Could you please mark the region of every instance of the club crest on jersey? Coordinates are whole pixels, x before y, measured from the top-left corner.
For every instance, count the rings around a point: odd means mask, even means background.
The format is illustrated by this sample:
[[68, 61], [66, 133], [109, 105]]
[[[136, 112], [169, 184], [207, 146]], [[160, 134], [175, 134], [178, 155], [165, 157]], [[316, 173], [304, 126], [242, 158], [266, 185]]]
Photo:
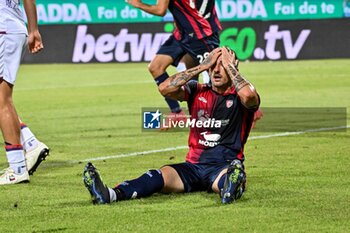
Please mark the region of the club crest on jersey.
[[233, 100], [226, 100], [226, 106], [227, 108], [231, 108], [233, 105]]

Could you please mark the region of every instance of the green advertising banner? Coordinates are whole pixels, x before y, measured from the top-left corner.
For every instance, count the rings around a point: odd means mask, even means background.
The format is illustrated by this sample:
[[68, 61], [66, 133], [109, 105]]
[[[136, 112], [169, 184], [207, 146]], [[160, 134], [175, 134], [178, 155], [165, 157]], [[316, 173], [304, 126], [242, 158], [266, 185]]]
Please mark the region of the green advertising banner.
[[[216, 0], [216, 7], [218, 15], [221, 21], [266, 20], [282, 20], [305, 19], [340, 18], [344, 17], [349, 10], [349, 0], [279, 0]], [[133, 7], [122, 0], [63, 0], [58, 2], [57, 0], [37, 0], [37, 7], [39, 24], [66, 24], [97, 23], [124, 23], [147, 22], [154, 22], [171, 21], [172, 17], [169, 12], [163, 17], [159, 17], [151, 15]], [[155, 0], [145, 0], [144, 2], [151, 4], [155, 3]]]

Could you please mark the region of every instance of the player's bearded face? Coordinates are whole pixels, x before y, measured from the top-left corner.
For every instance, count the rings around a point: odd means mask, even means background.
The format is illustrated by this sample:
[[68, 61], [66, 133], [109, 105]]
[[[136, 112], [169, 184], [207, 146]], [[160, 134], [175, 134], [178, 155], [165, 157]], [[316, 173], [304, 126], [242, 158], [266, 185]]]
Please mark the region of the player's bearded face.
[[220, 56], [217, 61], [214, 65], [209, 71], [211, 80], [212, 86], [218, 88], [225, 88], [229, 86], [230, 86], [230, 80], [222, 64], [222, 59]]

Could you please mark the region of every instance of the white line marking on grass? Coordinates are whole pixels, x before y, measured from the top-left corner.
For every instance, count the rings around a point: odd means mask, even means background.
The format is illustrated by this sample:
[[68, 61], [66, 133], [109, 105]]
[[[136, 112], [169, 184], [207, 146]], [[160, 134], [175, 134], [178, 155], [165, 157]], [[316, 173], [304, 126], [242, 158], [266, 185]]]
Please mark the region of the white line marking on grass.
[[[170, 151], [174, 151], [188, 148], [188, 146], [175, 146], [177, 147], [172, 147], [160, 149], [144, 151], [130, 153], [115, 155], [91, 158], [82, 160], [80, 160], [80, 162], [99, 161], [109, 159], [116, 159], [126, 157], [137, 156], [149, 154], [165, 152]], [[248, 140], [265, 139], [267, 138], [280, 137], [295, 135], [298, 135], [313, 132], [318, 132], [336, 130], [350, 128], [350, 124], [349, 126], [343, 126], [327, 128], [323, 128], [313, 129], [302, 131], [288, 132], [272, 134], [268, 135], [254, 136], [248, 138]]]
[[82, 162], [95, 161], [110, 159], [120, 158], [127, 157], [143, 155], [155, 153], [157, 153], [169, 151], [173, 151], [177, 150], [184, 149], [188, 148], [188, 146], [178, 146], [176, 147], [172, 147], [160, 149], [152, 150], [137, 152], [130, 153], [124, 154], [115, 155], [99, 157], [87, 159], [81, 160]]
[[16, 88], [16, 90], [21, 91], [28, 91], [39, 90], [58, 89], [77, 89], [93, 87], [108, 87], [120, 85], [139, 84], [145, 84], [152, 83], [153, 85], [154, 81], [152, 80], [139, 80], [141, 81], [137, 81], [127, 82], [123, 81], [108, 83], [107, 84], [91, 83], [79, 84], [79, 86], [58, 85], [53, 86], [49, 86], [29, 87], [22, 87]]

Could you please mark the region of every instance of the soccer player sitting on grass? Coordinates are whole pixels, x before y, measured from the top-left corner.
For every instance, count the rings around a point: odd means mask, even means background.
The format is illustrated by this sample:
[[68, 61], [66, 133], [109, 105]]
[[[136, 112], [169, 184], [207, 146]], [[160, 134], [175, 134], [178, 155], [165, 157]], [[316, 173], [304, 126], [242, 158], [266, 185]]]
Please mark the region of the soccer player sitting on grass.
[[[166, 165], [157, 170], [150, 170], [138, 178], [126, 181], [113, 188], [108, 188], [102, 181], [97, 169], [90, 163], [86, 165], [83, 175], [83, 180], [92, 198], [93, 203], [98, 204], [110, 203], [123, 200], [145, 197], [157, 192], [169, 193], [174, 192], [213, 191], [220, 194], [221, 203], [229, 203], [240, 198], [245, 190], [246, 177], [243, 164], [244, 158], [243, 150], [253, 121], [254, 113], [259, 107], [260, 99], [253, 85], [240, 74], [237, 68], [238, 62], [233, 51], [224, 47], [213, 50], [203, 63], [195, 67], [176, 74], [170, 77], [158, 87], [162, 95], [181, 101], [187, 101], [192, 120], [199, 121], [214, 120], [220, 122], [220, 127], [205, 128], [196, 126], [190, 129], [189, 138], [189, 151], [186, 158], [186, 162], [175, 164]], [[211, 84], [200, 84], [191, 79], [207, 69], [211, 79]]]

